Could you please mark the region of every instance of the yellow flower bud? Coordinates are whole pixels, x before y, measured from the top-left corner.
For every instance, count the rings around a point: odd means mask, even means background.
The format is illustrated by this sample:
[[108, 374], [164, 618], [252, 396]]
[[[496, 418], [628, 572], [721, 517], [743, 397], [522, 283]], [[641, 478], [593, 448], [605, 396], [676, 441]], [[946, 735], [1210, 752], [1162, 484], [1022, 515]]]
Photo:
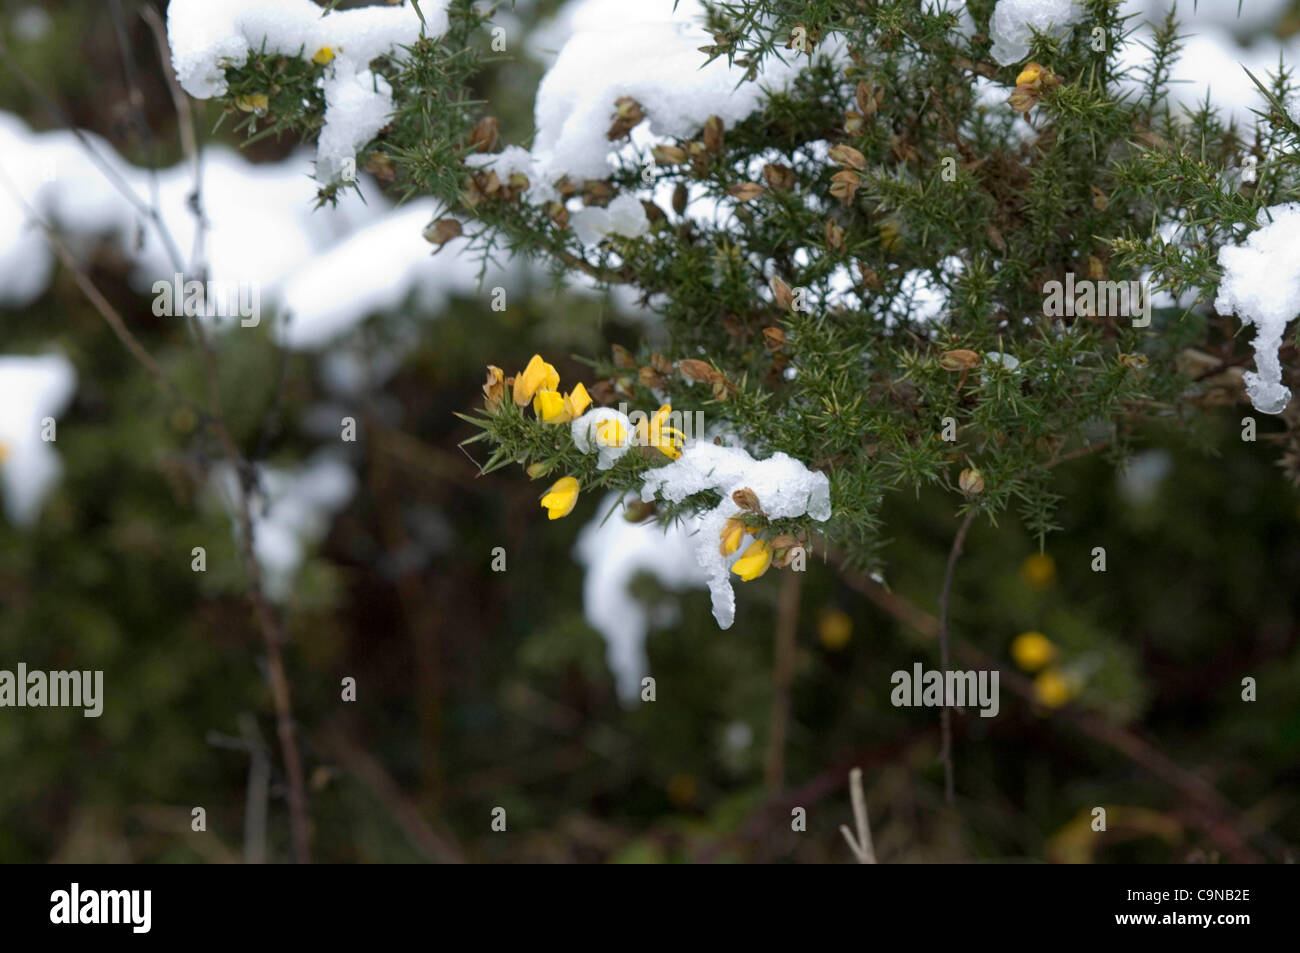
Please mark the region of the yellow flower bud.
[[575, 507], [580, 488], [578, 480], [570, 476], [566, 476], [555, 482], [541, 500], [541, 505], [548, 510], [548, 519], [553, 520], [567, 516]]
[[332, 47], [326, 46], [319, 49], [312, 57], [312, 61], [318, 65], [328, 65], [336, 57]]
[[886, 251], [895, 251], [901, 246], [900, 235], [900, 230], [898, 225], [891, 221], [886, 221], [879, 226], [879, 233], [881, 241], [881, 247]]
[[852, 631], [852, 621], [849, 615], [840, 609], [826, 609], [820, 614], [818, 624], [818, 638], [823, 647], [830, 651], [838, 651], [844, 648], [850, 640]]
[[772, 559], [772, 552], [766, 541], [758, 539], [751, 544], [731, 567], [731, 572], [741, 577], [743, 581], [750, 581], [763, 575], [770, 566]]
[[1056, 581], [1056, 567], [1052, 557], [1045, 554], [1033, 554], [1024, 560], [1020, 568], [1021, 576], [1026, 585], [1035, 590], [1043, 590], [1049, 587]]

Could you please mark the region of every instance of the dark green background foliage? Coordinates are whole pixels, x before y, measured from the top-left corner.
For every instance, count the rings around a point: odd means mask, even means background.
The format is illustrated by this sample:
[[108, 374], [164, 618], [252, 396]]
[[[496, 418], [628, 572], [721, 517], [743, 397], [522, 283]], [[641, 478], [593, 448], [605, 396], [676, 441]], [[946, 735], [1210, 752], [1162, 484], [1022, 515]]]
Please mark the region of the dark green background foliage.
[[[1011, 313], [1042, 311], [1030, 283], [1102, 256], [1119, 279], [1152, 262], [1145, 242], [1153, 208], [1221, 218], [1228, 232], [1260, 205], [1294, 197], [1294, 177], [1269, 180], [1231, 209], [1193, 187], [1198, 161], [1222, 168], [1255, 144], [1199, 121], [1181, 129], [1140, 103], [1117, 105], [1081, 79], [1093, 57], [1082, 38], [1039, 54], [1066, 82], [1041, 106], [1057, 134], [1021, 153], [1002, 155], [1006, 117], [988, 116], [953, 194], [936, 192], [935, 163], [948, 150], [939, 103], [956, 116], [972, 110], [942, 23], [914, 23], [905, 3], [862, 3], [883, 24], [892, 15], [931, 56], [910, 73], [885, 52], [848, 77], [813, 68], [801, 90], [726, 135], [726, 151], [700, 179], [721, 194], [759, 146], [792, 149], [839, 124], [859, 79], [884, 87], [888, 116], [920, 116], [913, 129], [872, 123], [854, 144], [869, 160], [859, 202], [835, 212], [848, 241], [838, 259], [873, 263], [884, 283], [864, 298], [863, 314], [889, 299], [903, 273], [961, 250], [969, 265], [953, 299], [951, 347], [1012, 350], [1052, 368], [1081, 362], [1059, 389], [1001, 402], [989, 385], [960, 394], [926, 339], [848, 314], [780, 314], [745, 260], [785, 261], [790, 285], [824, 288], [826, 261], [795, 270], [792, 253], [825, 233], [799, 202], [760, 199], [740, 250], [669, 224], [616, 262], [603, 250], [588, 267], [631, 269], [641, 289], [674, 288], [665, 317], [672, 338], [651, 348], [605, 304], [541, 286], [495, 313], [483, 294], [430, 316], [413, 307], [369, 321], [355, 346], [379, 348], [399, 324], [416, 323], [422, 336], [385, 392], [357, 401], [359, 492], [304, 568], [283, 614], [290, 681], [309, 782], [315, 860], [406, 861], [431, 857], [430, 832], [468, 861], [842, 861], [850, 857], [835, 828], [850, 819], [844, 777], [862, 766], [881, 861], [987, 859], [1146, 861], [1295, 859], [1300, 777], [1300, 496], [1277, 461], [1291, 437], [1269, 418], [1255, 444], [1240, 440], [1245, 405], [1204, 399], [1177, 371], [1177, 355], [1192, 345], [1232, 361], [1234, 342], [1198, 313], [1157, 313], [1153, 334], [1100, 325], [1065, 342], [989, 318], [994, 298]], [[79, 390], [57, 433], [65, 475], [31, 532], [0, 525], [0, 668], [103, 668], [107, 698], [101, 719], [55, 709], [0, 709], [0, 860], [238, 861], [243, 858], [250, 758], [228, 742], [250, 731], [272, 752], [267, 858], [289, 856], [284, 780], [258, 634], [229, 520], [200, 493], [199, 466], [214, 450], [193, 417], [158, 391], [63, 271], [33, 308], [1, 315], [5, 353], [38, 353], [55, 342], [78, 368]], [[704, 591], [667, 595], [649, 578], [636, 584], [637, 598], [680, 603], [679, 620], [648, 639], [659, 700], [626, 710], [616, 700], [600, 636], [585, 623], [573, 544], [600, 497], [585, 493], [572, 517], [548, 523], [533, 484], [513, 465], [485, 478], [458, 445], [479, 431], [455, 414], [478, 406], [484, 365], [520, 370], [535, 351], [556, 362], [566, 384], [611, 373], [610, 344], [681, 358], [703, 350], [740, 388], [728, 402], [707, 405], [756, 442], [829, 465], [839, 522], [831, 535], [853, 565], [878, 566], [899, 600], [933, 615], [964, 500], [953, 487], [963, 461], [978, 460], [989, 486], [955, 574], [952, 632], [1005, 670], [999, 717], [955, 716], [956, 806], [944, 805], [937, 711], [890, 706], [890, 673], [938, 661], [935, 644], [881, 606], [881, 589], [817, 554], [802, 577], [782, 784], [770, 774], [775, 628], [784, 571], [740, 587], [736, 626], [718, 631]], [[417, 81], [462, 97], [464, 109], [405, 114], [384, 145], [400, 165], [395, 194], [435, 193], [458, 215], [464, 131], [490, 107], [506, 143], [528, 142], [538, 66], [512, 53], [474, 66], [443, 58]], [[0, 27], [11, 56], [70, 117], [143, 166], [151, 149], [132, 121], [110, 4], [43, 2], [56, 26], [40, 44], [14, 46], [9, 2]], [[295, 462], [315, 448], [305, 418], [321, 395], [315, 355], [279, 353], [262, 329], [217, 338], [221, 389], [238, 446], [271, 462]], [[201, 397], [202, 369], [183, 332], [128, 288], [124, 264], [107, 243], [85, 259], [94, 279], [172, 375]], [[1049, 711], [1010, 691], [1012, 638], [1041, 630], [1087, 678], [1074, 707]], [[150, 32], [127, 1], [124, 16], [157, 162], [180, 161], [176, 121]], [[580, 250], [526, 207], [476, 209], [513, 244], [575, 256]], [[1126, 452], [1167, 452], [1172, 465], [1147, 503], [1119, 492]], [[759, 331], [783, 325], [802, 373], [793, 386], [770, 382]], [[44, 130], [53, 120], [7, 70], [0, 70], [0, 106]], [[302, 115], [244, 150], [255, 161], [282, 159], [313, 124]], [[961, 451], [923, 439], [949, 413], [962, 423]], [[853, 621], [846, 646], [818, 637], [833, 611]], [[1132, 142], [1144, 124], [1172, 145], [1152, 157]], [[801, 188], [824, 189], [831, 168], [794, 166]], [[1023, 563], [1043, 551], [1056, 571], [1032, 585]], [[221, 103], [194, 103], [202, 133], [217, 127]], [[1111, 448], [1047, 467], [1060, 454], [1104, 438]], [[1110, 832], [1095, 835], [1085, 826], [1094, 805], [1110, 810]], [[1141, 373], [1116, 364], [1117, 353], [1142, 350], [1151, 362]], [[840, 354], [865, 347], [880, 359], [850, 370]], [[1206, 275], [1213, 258], [1170, 272], [1169, 280]], [[189, 570], [194, 545], [208, 548], [208, 573]], [[795, 4], [812, 22], [841, 4]], [[191, 807], [207, 809], [208, 832], [189, 831]], [[509, 832], [490, 832], [493, 807], [507, 808]], [[899, 245], [882, 248], [880, 224], [899, 225]], [[358, 701], [339, 701], [340, 679], [357, 679]], [[494, 546], [506, 547], [509, 571], [489, 571]], [[1259, 701], [1240, 701], [1244, 676], [1258, 679]], [[794, 806], [808, 809], [807, 833], [789, 829]], [[1106, 547], [1107, 572], [1090, 571], [1094, 546]], [[1210, 145], [1193, 162], [1182, 148], [1198, 137]], [[227, 120], [211, 140], [244, 140]], [[1106, 211], [1092, 205], [1092, 184], [1111, 196]], [[897, 137], [906, 137], [919, 158], [899, 158]], [[492, 451], [481, 442], [465, 448], [482, 464]]]

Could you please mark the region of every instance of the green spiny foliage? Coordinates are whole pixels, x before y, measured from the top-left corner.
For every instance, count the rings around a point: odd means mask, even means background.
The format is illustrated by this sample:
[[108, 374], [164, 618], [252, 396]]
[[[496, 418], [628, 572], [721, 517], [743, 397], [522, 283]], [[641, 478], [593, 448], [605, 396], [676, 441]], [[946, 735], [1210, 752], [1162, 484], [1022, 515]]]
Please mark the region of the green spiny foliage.
[[[623, 162], [606, 180], [555, 183], [564, 201], [535, 206], [521, 199], [527, 184], [464, 164], [470, 153], [495, 150], [498, 127], [472, 92], [487, 47], [484, 18], [465, 0], [455, 0], [448, 35], [415, 43], [405, 61], [377, 65], [393, 86], [397, 112], [365, 154], [386, 166], [396, 195], [437, 197], [449, 218], [478, 220], [475, 238], [484, 255], [523, 253], [540, 258], [558, 275], [579, 271], [604, 286], [629, 285], [662, 317], [669, 344], [621, 360], [593, 359], [590, 386], [598, 403], [699, 412], [762, 455], [781, 450], [828, 474], [833, 490], [829, 540], [862, 567], [877, 561], [883, 504], [890, 493], [940, 486], [992, 519], [1011, 509], [1039, 539], [1054, 528], [1053, 467], [1061, 460], [1099, 447], [1118, 461], [1140, 425], [1163, 419], [1187, 430], [1206, 404], [1206, 388], [1189, 377], [1185, 354], [1218, 354], [1222, 368], [1236, 363], [1231, 328], [1211, 319], [1219, 247], [1247, 233], [1263, 208], [1296, 197], [1299, 129], [1283, 107], [1294, 91], [1288, 74], [1257, 80], [1265, 106], [1253, 131], [1226, 124], [1210, 105], [1184, 114], [1169, 99], [1169, 78], [1181, 44], [1174, 16], [1158, 26], [1146, 71], [1124, 74], [1118, 56], [1134, 25], [1119, 15], [1119, 0], [1088, 0], [1083, 20], [1062, 38], [1035, 36], [1029, 60], [1043, 65], [1013, 106], [997, 88], [1016, 86], [1021, 67], [994, 64], [987, 35], [994, 0], [970, 0], [976, 32], [962, 33], [953, 14], [905, 0], [795, 3], [788, 0], [720, 0], [708, 6], [714, 41], [700, 59], [723, 57], [757, 77], [772, 58], [801, 64], [799, 79], [731, 129], [712, 119], [693, 136]], [[665, 455], [632, 453], [606, 472], [574, 449], [567, 426], [545, 425], [506, 398], [501, 410], [472, 416], [491, 452], [486, 470], [519, 461], [535, 475], [575, 475], [583, 485], [635, 490]], [[270, 81], [270, 114], [244, 120], [251, 134], [289, 132], [309, 139], [322, 122], [313, 66], [255, 57], [230, 75], [229, 107]], [[1045, 314], [1044, 286], [1069, 274], [1128, 283], [1149, 274], [1153, 288], [1170, 291], [1181, 306], [1156, 309], [1150, 328], [1134, 328], [1129, 317]], [[652, 224], [649, 234], [583, 246], [567, 223], [576, 204], [604, 205], [621, 193], [641, 197]], [[706, 200], [734, 213], [711, 222], [685, 214]], [[920, 312], [922, 291], [947, 301], [941, 315]], [[684, 358], [713, 368], [706, 379], [681, 373]], [[978, 469], [983, 486], [959, 488], [958, 473]], [[673, 208], [655, 207], [649, 196], [670, 191]], [[1015, 357], [1012, 369], [989, 353]]]

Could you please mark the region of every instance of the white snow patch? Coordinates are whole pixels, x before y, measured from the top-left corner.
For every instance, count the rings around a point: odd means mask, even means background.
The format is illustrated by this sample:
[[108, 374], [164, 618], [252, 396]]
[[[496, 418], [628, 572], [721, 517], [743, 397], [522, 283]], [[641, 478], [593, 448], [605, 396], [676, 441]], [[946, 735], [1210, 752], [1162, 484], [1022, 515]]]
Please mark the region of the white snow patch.
[[62, 467], [54, 443], [43, 438], [44, 418], [58, 416], [66, 407], [76, 389], [76, 373], [69, 361], [60, 354], [40, 356], [0, 356], [0, 483], [4, 487], [6, 515], [15, 526], [27, 527], [33, 524], [48, 493], [61, 475]]
[[1041, 33], [1063, 36], [1083, 15], [1083, 8], [1074, 0], [1000, 0], [989, 22], [993, 42], [991, 54], [1000, 65], [1007, 66], [1025, 59], [1029, 53], [1029, 44], [1032, 38], [1031, 28]]
[[[693, 558], [692, 526], [678, 524], [668, 527], [629, 523], [614, 507], [621, 506], [619, 494], [608, 494], [598, 509], [598, 516], [581, 531], [574, 554], [586, 569], [583, 594], [585, 619], [605, 638], [608, 661], [620, 699], [626, 706], [638, 702], [641, 680], [650, 672], [644, 642], [653, 623], [669, 621], [629, 596], [628, 586], [638, 574], [652, 574], [663, 587], [676, 591], [705, 587], [708, 581]], [[654, 607], [672, 610], [673, 606]]]
[[1221, 312], [1235, 312], [1245, 325], [1253, 324], [1257, 330], [1252, 345], [1255, 351], [1256, 370], [1244, 373], [1246, 390], [1254, 408], [1262, 413], [1280, 414], [1290, 401], [1291, 391], [1283, 385], [1279, 351], [1287, 324], [1300, 313], [1300, 203], [1289, 203], [1260, 211], [1260, 227], [1248, 236], [1244, 244], [1220, 248], [1218, 262], [1224, 273], [1214, 307]]
[[[402, 58], [402, 47], [415, 43], [422, 33], [420, 17], [413, 5], [368, 7], [327, 13], [309, 0], [172, 0], [168, 8], [168, 37], [177, 78], [184, 90], [197, 99], [213, 98], [227, 92], [226, 67], [243, 65], [254, 50], [310, 59], [326, 47], [334, 54], [322, 81], [327, 107], [318, 143], [317, 178], [324, 183], [338, 180], [350, 159], [355, 164], [355, 152], [386, 123], [392, 111], [391, 91], [385, 82], [369, 72], [370, 62], [383, 55]], [[438, 36], [447, 30], [446, 0], [422, 0], [420, 5], [429, 35]]]
[[539, 86], [535, 103], [536, 135], [532, 152], [548, 185], [565, 174], [577, 180], [605, 178], [610, 170], [608, 156], [619, 147], [606, 138], [618, 97], [629, 96], [641, 104], [651, 129], [657, 136], [684, 137], [695, 133], [710, 116], [718, 115], [728, 127], [744, 119], [758, 109], [764, 97], [763, 87], [782, 87], [799, 69], [793, 56], [788, 64], [771, 60], [759, 82], [741, 82], [744, 68], [729, 66], [724, 56], [704, 66], [707, 56], [698, 49], [714, 42], [694, 17], [698, 4], [684, 4], [675, 12], [673, 0], [639, 0], [635, 3], [605, 4], [571, 21], [576, 27]]
[[808, 470], [804, 464], [780, 451], [759, 462], [740, 446], [722, 446], [706, 441], [696, 441], [687, 446], [677, 460], [648, 474], [641, 491], [642, 499], [648, 502], [657, 498], [677, 503], [696, 493], [711, 490], [721, 494], [722, 502], [700, 515], [694, 540], [696, 560], [708, 575], [714, 616], [721, 628], [729, 628], [734, 621], [735, 599], [729, 576], [730, 565], [742, 551], [725, 558], [719, 551], [720, 533], [726, 520], [739, 511], [731, 497], [734, 491], [747, 487], [755, 493], [764, 512], [772, 518], [793, 518], [805, 515], [822, 522], [831, 516], [830, 485], [825, 474]]
[[[327, 533], [333, 517], [345, 507], [355, 493], [357, 481], [351, 467], [328, 451], [320, 451], [304, 464], [290, 470], [262, 464], [257, 471], [261, 493], [250, 500], [254, 538], [254, 554], [263, 571], [266, 595], [274, 601], [282, 602], [289, 596], [294, 578], [305, 557], [308, 548], [320, 542]], [[239, 480], [229, 463], [214, 469], [212, 478], [224, 501], [237, 506], [242, 494]], [[239, 520], [233, 520], [237, 532]]]
[[[594, 452], [598, 453], [597, 469], [607, 470], [630, 449], [634, 435], [631, 422], [627, 415], [612, 408], [596, 407], [571, 422], [571, 436], [576, 447], [584, 454]], [[608, 444], [598, 439], [597, 426], [606, 421], [617, 421], [621, 427], [623, 439], [621, 443]], [[612, 431], [618, 428], [608, 428]]]
[[575, 234], [584, 245], [595, 245], [610, 234], [636, 238], [646, 233], [650, 226], [649, 219], [639, 199], [635, 195], [623, 194], [612, 200], [606, 208], [595, 206], [585, 207], [572, 214], [570, 221]]

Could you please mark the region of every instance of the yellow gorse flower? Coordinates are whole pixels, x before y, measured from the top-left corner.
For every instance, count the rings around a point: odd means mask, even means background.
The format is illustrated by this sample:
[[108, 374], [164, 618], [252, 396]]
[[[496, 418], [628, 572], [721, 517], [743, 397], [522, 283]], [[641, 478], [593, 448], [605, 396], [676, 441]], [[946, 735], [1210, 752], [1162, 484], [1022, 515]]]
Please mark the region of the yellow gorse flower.
[[1055, 645], [1041, 632], [1029, 631], [1021, 634], [1014, 639], [1011, 645], [1011, 654], [1018, 667], [1027, 672], [1035, 672], [1047, 665], [1055, 659], [1057, 652]]
[[1040, 591], [1047, 589], [1055, 582], [1057, 574], [1054, 560], [1050, 555], [1039, 553], [1031, 555], [1024, 560], [1020, 568], [1021, 576], [1026, 585], [1035, 590]]
[[850, 640], [852, 632], [852, 618], [841, 609], [833, 608], [827, 608], [819, 615], [818, 626], [818, 637], [823, 647], [830, 651], [838, 651], [844, 648]]
[[1033, 84], [1039, 81], [1043, 74], [1042, 67], [1036, 63], [1029, 63], [1016, 78], [1015, 85], [1026, 85]]
[[748, 530], [743, 521], [737, 516], [728, 518], [719, 534], [720, 540], [719, 552], [724, 557], [735, 553], [739, 548]]
[[538, 418], [545, 423], [559, 423], [564, 422], [564, 413], [565, 401], [563, 396], [555, 390], [538, 390], [533, 399], [533, 409]]
[[1034, 690], [1035, 698], [1043, 705], [1054, 708], [1062, 706], [1077, 694], [1077, 685], [1060, 670], [1056, 668], [1048, 668], [1039, 674], [1034, 682]]
[[548, 510], [548, 519], [553, 520], [567, 516], [574, 509], [579, 494], [580, 486], [578, 480], [570, 475], [556, 481], [541, 499], [541, 505]]
[[595, 439], [600, 445], [611, 448], [621, 447], [626, 443], [628, 435], [626, 427], [620, 419], [607, 419], [597, 424], [595, 431]]
[[235, 102], [236, 107], [242, 111], [247, 112], [262, 113], [266, 111], [269, 105], [269, 100], [266, 94], [262, 93], [254, 93], [236, 97]]
[[534, 354], [524, 371], [514, 378], [513, 389], [513, 396], [515, 404], [520, 407], [527, 406], [539, 390], [558, 391], [559, 375], [554, 367], [542, 359], [540, 355]]
[[582, 383], [578, 383], [572, 392], [562, 395], [556, 390], [538, 390], [533, 399], [533, 407], [536, 414], [544, 423], [553, 424], [567, 423], [581, 416], [592, 402], [590, 397]]
[[676, 460], [681, 454], [681, 447], [686, 439], [684, 433], [679, 429], [665, 425], [665, 421], [672, 411], [671, 405], [665, 404], [648, 419], [639, 421], [637, 425], [638, 436], [642, 445], [655, 447], [671, 459]]
[[741, 577], [743, 581], [750, 581], [761, 576], [767, 571], [772, 561], [772, 552], [767, 542], [761, 539], [757, 539], [746, 549], [742, 555], [731, 567], [731, 572]]
[[326, 46], [319, 49], [312, 58], [312, 61], [318, 65], [328, 65], [335, 57], [334, 51], [330, 46]]

